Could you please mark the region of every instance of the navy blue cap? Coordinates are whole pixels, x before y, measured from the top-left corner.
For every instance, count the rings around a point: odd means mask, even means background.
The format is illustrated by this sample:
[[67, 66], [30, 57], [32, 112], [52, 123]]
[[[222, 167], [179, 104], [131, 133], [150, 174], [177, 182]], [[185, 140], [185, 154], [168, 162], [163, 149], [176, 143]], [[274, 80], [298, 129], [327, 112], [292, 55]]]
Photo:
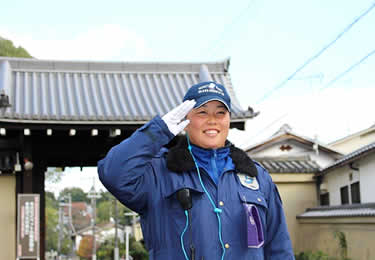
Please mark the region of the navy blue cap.
[[231, 111], [231, 102], [230, 97], [226, 90], [224, 86], [212, 81], [207, 82], [202, 82], [192, 86], [188, 90], [183, 99], [183, 101], [190, 100], [195, 100], [196, 102], [194, 108], [198, 108], [203, 105], [210, 101], [216, 100], [221, 102], [227, 107], [228, 111]]

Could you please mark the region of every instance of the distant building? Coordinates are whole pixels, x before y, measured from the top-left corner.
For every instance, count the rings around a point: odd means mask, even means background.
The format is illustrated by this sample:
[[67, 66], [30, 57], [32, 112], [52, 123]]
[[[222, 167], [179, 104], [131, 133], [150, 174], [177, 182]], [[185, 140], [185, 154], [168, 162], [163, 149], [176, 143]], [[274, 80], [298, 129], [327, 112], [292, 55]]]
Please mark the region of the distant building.
[[317, 175], [320, 185], [321, 205], [333, 206], [355, 204], [375, 203], [375, 191], [374, 187], [375, 181], [375, 141], [350, 153], [328, 166], [319, 171]]
[[353, 152], [353, 151], [358, 149], [375, 141], [375, 124], [370, 127], [337, 140], [328, 145], [334, 149], [338, 150], [344, 154], [347, 154]]
[[298, 238], [300, 242], [299, 246], [299, 250], [322, 250], [333, 255], [342, 250], [339, 239], [334, 235], [340, 233], [341, 239], [345, 239], [349, 259], [367, 260], [375, 258], [375, 249], [373, 246], [375, 239], [375, 191], [374, 187], [375, 181], [375, 142], [372, 142], [344, 156], [333, 163], [318, 171], [316, 175], [317, 185], [319, 189], [320, 202], [320, 206], [311, 208], [307, 208], [305, 212], [297, 216], [300, 226], [300, 232]]
[[[110, 239], [114, 239], [115, 235], [115, 223], [111, 222], [107, 222], [105, 223], [100, 223], [95, 225], [95, 229], [96, 239], [98, 243], [104, 242], [105, 240]], [[93, 235], [93, 230], [92, 226], [89, 226], [77, 231], [76, 242], [77, 248], [79, 248], [79, 244], [81, 240], [84, 236], [91, 235]], [[125, 234], [124, 230], [125, 226], [118, 224], [117, 227], [117, 234], [119, 241], [119, 242], [124, 243]]]
[[[91, 225], [92, 211], [92, 207], [85, 202], [72, 202], [72, 223], [75, 229], [76, 230], [80, 230]], [[69, 216], [69, 209], [66, 205], [66, 207], [64, 207], [64, 216], [66, 220]], [[67, 223], [68, 220], [64, 221]]]
[[284, 124], [278, 131], [267, 139], [259, 143], [252, 145], [245, 150], [250, 157], [261, 164], [270, 174], [280, 193], [293, 246], [293, 248], [298, 249], [298, 242], [299, 225], [296, 216], [304, 212], [306, 208], [315, 207], [319, 205], [318, 198], [318, 191], [314, 177], [316, 172], [335, 161], [343, 155], [340, 153], [315, 140], [296, 133], [292, 129], [288, 124]]

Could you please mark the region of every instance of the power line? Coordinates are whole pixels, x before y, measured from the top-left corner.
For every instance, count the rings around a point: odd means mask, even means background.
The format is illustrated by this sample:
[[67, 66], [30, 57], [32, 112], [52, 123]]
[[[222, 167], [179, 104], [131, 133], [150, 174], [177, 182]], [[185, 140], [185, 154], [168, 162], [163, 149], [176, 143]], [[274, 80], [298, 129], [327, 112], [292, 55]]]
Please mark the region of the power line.
[[[375, 54], [375, 49], [369, 53], [357, 62], [353, 64], [347, 69], [343, 72], [338, 75], [328, 83], [318, 90], [319, 91], [323, 90], [323, 89], [327, 88], [333, 84], [348, 73], [361, 64], [370, 57]], [[290, 114], [290, 112], [287, 112], [276, 119], [274, 120], [260, 131], [245, 142], [244, 143], [243, 147], [246, 148], [245, 144], [246, 145], [247, 144], [253, 139], [268, 129], [283, 118]]]
[[319, 90], [321, 90], [325, 88], [327, 88], [333, 84], [338, 80], [344, 76], [356, 67], [362, 63], [367, 59], [374, 54], [375, 54], [375, 49], [369, 53], [361, 59], [361, 60], [354, 64], [349, 67], [348, 69], [341, 73], [324, 86]]
[[272, 94], [272, 93], [281, 88], [290, 80], [300, 71], [317, 58], [323, 53], [345, 34], [347, 32], [360, 20], [372, 10], [375, 6], [375, 1], [367, 10], [358, 17], [350, 24], [340, 33], [338, 34], [336, 38], [327, 45], [324, 47], [317, 53], [310, 58], [288, 77], [278, 85], [275, 87], [270, 91], [263, 96], [260, 100], [255, 103], [258, 104], [262, 102]]
[[216, 40], [211, 48], [207, 48], [205, 52], [204, 53], [211, 51], [211, 52], [210, 56], [212, 57], [214, 51], [217, 47], [222, 41], [224, 37], [223, 37], [228, 30], [229, 28], [233, 27], [236, 22], [243, 16], [250, 7], [254, 4], [255, 0], [252, 0], [246, 8], [238, 15], [234, 18], [232, 20], [230, 24], [226, 26], [224, 30], [221, 33], [217, 40]]

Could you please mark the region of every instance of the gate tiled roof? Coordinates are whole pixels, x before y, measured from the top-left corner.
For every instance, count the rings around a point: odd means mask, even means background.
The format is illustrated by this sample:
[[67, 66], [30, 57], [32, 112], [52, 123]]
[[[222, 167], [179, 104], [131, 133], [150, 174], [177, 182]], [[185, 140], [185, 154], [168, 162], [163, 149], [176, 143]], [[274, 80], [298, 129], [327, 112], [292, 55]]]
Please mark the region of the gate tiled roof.
[[[200, 73], [205, 72], [209, 78], [222, 84], [227, 88], [232, 100], [232, 122], [243, 122], [256, 115], [250, 110], [243, 110], [240, 105], [235, 95], [228, 71], [229, 60], [215, 63], [153, 63], [131, 62], [96, 62], [54, 61], [0, 57], [0, 94], [2, 94], [2, 100], [0, 108], [0, 121], [30, 123], [69, 123], [82, 124], [86, 123], [97, 124], [143, 124], [157, 114], [162, 115], [180, 103], [186, 90], [192, 85], [202, 81]], [[6, 106], [8, 99], [10, 106]]]
[[299, 157], [271, 157], [253, 158], [271, 173], [313, 173], [317, 172], [320, 168], [318, 164], [314, 161], [309, 158], [309, 156], [303, 156]]

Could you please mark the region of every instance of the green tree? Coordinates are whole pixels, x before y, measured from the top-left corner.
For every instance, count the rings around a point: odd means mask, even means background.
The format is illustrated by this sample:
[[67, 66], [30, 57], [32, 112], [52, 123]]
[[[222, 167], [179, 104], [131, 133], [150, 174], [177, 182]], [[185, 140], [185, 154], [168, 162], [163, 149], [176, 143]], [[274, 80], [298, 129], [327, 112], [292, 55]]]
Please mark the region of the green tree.
[[89, 202], [87, 195], [81, 188], [77, 187], [72, 187], [70, 188], [64, 188], [59, 194], [59, 198], [64, 197], [68, 195], [69, 193], [71, 196], [72, 202]]
[[[104, 260], [110, 260], [114, 259], [114, 243], [112, 238], [111, 240], [107, 240], [102, 243], [98, 249], [97, 254], [98, 258]], [[125, 250], [121, 247], [121, 243], [119, 246], [120, 256], [121, 254], [121, 248], [124, 252]]]
[[113, 211], [112, 201], [104, 201], [98, 204], [97, 205], [97, 219], [98, 223], [109, 222], [110, 219], [113, 215], [114, 209]]
[[108, 191], [104, 191], [100, 190], [100, 197], [97, 201], [97, 204], [101, 204], [100, 203], [105, 201], [114, 200], [115, 197], [109, 192]]
[[57, 250], [57, 246], [58, 232], [57, 228], [58, 224], [58, 211], [54, 206], [52, 201], [49, 196], [46, 196], [46, 204], [45, 208], [46, 222], [46, 251], [54, 250], [55, 251]]
[[[45, 196], [45, 209], [46, 221], [45, 219], [46, 227], [46, 251], [50, 251], [52, 250], [57, 251], [58, 237], [59, 230], [58, 229], [59, 224], [58, 221], [58, 202], [55, 198], [54, 193], [46, 191]], [[67, 231], [64, 227], [63, 234], [63, 238], [61, 244], [62, 244], [61, 253], [66, 254], [70, 252], [71, 245], [71, 241], [67, 235]]]
[[54, 193], [49, 191], [46, 191], [45, 194], [46, 207], [47, 205], [55, 209], [59, 208], [58, 207], [58, 202], [55, 197]]
[[17, 57], [32, 58], [32, 57], [24, 48], [20, 47], [15, 47], [12, 41], [0, 37], [0, 56]]
[[48, 167], [46, 172], [45, 173], [45, 182], [48, 184], [55, 184], [61, 181], [61, 180], [65, 173], [62, 169], [63, 168]]
[[344, 260], [348, 260], [349, 258], [347, 257], [348, 253], [348, 246], [346, 238], [345, 233], [340, 231], [335, 231], [334, 234], [334, 238], [337, 238], [339, 243], [340, 253], [342, 259]]
[[[115, 200], [117, 200], [111, 193], [107, 192], [102, 192], [101, 194], [101, 198], [97, 200], [97, 219], [98, 223], [106, 222], [110, 221], [111, 216], [113, 219], [115, 216]], [[118, 219], [118, 223], [122, 225], [129, 225], [131, 224], [131, 220], [130, 218], [125, 216], [126, 211], [127, 212], [131, 212], [131, 210], [126, 207], [121, 203], [117, 201], [118, 213], [117, 215]]]
[[134, 260], [147, 260], [149, 255], [147, 251], [141, 242], [137, 241], [132, 237], [130, 240], [129, 250], [129, 254], [133, 257]]
[[[131, 255], [132, 256], [134, 260], [147, 260], [148, 258], [148, 253], [146, 249], [144, 248], [143, 244], [137, 241], [132, 237], [131, 236], [129, 243], [129, 255]], [[97, 255], [99, 259], [106, 260], [110, 260], [114, 259], [114, 237], [112, 237], [103, 242], [100, 246], [97, 251]], [[125, 256], [126, 254], [126, 247], [125, 243], [119, 243], [119, 255], [121, 256]]]

